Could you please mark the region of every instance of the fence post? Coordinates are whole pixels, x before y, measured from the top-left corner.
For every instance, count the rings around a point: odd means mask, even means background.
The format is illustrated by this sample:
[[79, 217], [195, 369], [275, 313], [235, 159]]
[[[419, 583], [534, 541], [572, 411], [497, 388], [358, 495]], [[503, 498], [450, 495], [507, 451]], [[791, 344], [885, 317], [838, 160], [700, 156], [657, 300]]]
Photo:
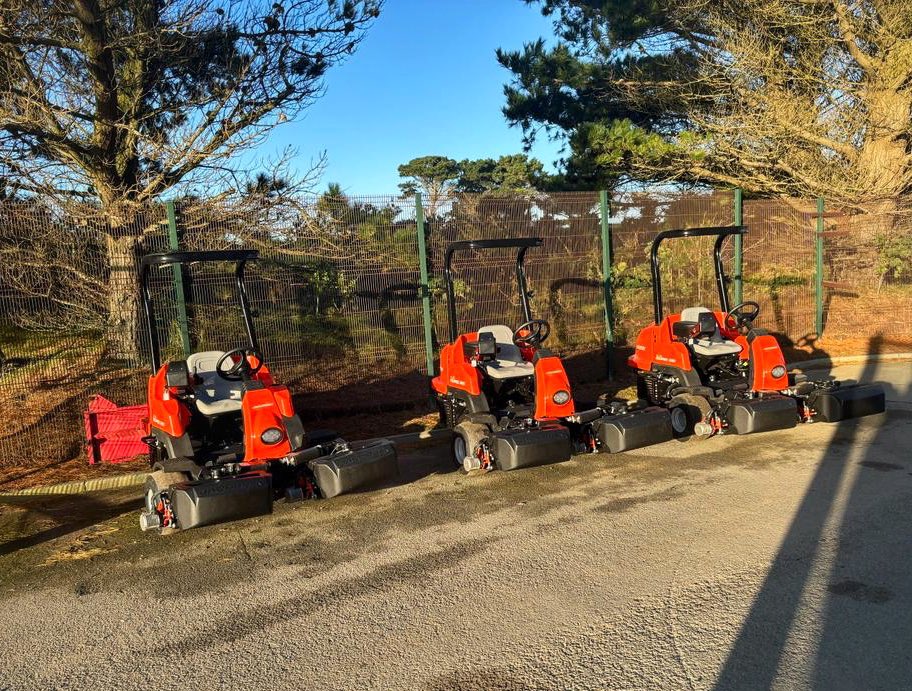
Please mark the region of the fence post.
[[608, 193], [605, 189], [599, 192], [600, 210], [601, 241], [602, 257], [602, 267], [604, 298], [604, 308], [606, 347], [606, 373], [609, 380], [614, 378], [613, 364], [614, 352], [614, 314], [612, 276], [612, 245], [611, 228], [609, 220], [610, 214], [610, 206]]
[[[179, 264], [173, 264], [172, 268], [175, 288], [175, 301], [184, 357], [188, 357], [191, 352], [191, 347], [189, 335], [185, 290], [184, 286], [182, 268]], [[177, 226], [175, 204], [172, 200], [165, 203], [169, 233], [169, 246], [172, 251], [180, 250]]]
[[816, 256], [815, 287], [815, 301], [816, 313], [815, 326], [818, 339], [822, 338], [824, 325], [824, 297], [823, 282], [824, 260], [824, 197], [817, 197], [817, 208], [815, 242]]
[[429, 377], [436, 375], [434, 367], [433, 335], [429, 280], [428, 275], [427, 247], [426, 242], [424, 213], [420, 194], [415, 194], [415, 201], [420, 279], [420, 288], [422, 299], [422, 304], [426, 361], [427, 372]]
[[[742, 235], [734, 235], [734, 255], [733, 259], [734, 269], [734, 305], [740, 304], [743, 300], [743, 239]], [[734, 189], [734, 225], [739, 226], [743, 225], [743, 192], [741, 188]]]

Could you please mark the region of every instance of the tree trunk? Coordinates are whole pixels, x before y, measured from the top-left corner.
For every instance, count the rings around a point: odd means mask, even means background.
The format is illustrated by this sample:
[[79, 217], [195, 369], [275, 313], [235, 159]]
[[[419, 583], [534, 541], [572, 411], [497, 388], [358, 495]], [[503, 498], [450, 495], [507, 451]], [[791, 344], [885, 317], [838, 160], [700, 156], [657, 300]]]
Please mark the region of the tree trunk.
[[134, 365], [141, 364], [139, 340], [140, 310], [137, 271], [137, 259], [138, 239], [131, 235], [125, 236], [107, 235], [106, 240], [107, 256], [110, 270], [108, 282], [108, 308], [105, 337], [108, 357], [127, 361]]
[[909, 120], [912, 109], [912, 97], [898, 90], [885, 87], [868, 89], [864, 104], [868, 114], [867, 130], [853, 174], [856, 186], [855, 196], [867, 200], [873, 200], [877, 203], [902, 196], [907, 188], [909, 160], [907, 134]]

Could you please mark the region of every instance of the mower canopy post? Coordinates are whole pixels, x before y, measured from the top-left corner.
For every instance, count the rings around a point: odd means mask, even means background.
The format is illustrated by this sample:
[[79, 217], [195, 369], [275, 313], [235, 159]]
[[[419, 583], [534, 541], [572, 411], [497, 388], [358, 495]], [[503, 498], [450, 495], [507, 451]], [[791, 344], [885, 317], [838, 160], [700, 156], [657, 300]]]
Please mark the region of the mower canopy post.
[[184, 251], [148, 254], [142, 257], [140, 278], [142, 298], [150, 345], [152, 372], [157, 371], [161, 365], [161, 348], [156, 326], [153, 301], [149, 285], [149, 278], [152, 267], [162, 267], [176, 265], [186, 265], [203, 262], [236, 262], [235, 279], [238, 291], [241, 310], [250, 347], [255, 350], [259, 349], [244, 279], [245, 264], [250, 261], [255, 261], [260, 257], [257, 250], [216, 250], [214, 251]]
[[727, 278], [725, 274], [722, 256], [722, 245], [727, 237], [746, 234], [746, 228], [742, 226], [723, 226], [719, 227], [704, 227], [663, 231], [658, 234], [652, 244], [651, 251], [651, 268], [653, 288], [655, 324], [660, 324], [663, 318], [662, 291], [658, 251], [663, 240], [690, 237], [713, 236], [717, 237], [714, 246], [714, 264], [716, 283], [722, 309], [727, 313], [730, 307], [727, 291]]
[[452, 272], [452, 258], [456, 252], [470, 250], [516, 248], [516, 274], [519, 290], [524, 320], [528, 322], [532, 319], [530, 300], [524, 266], [525, 254], [529, 248], [542, 246], [543, 242], [542, 238], [536, 237], [528, 238], [458, 241], [450, 244], [447, 248], [445, 256], [445, 280], [448, 303], [448, 314], [451, 342], [456, 340], [458, 336], [457, 314], [455, 303], [455, 293]]

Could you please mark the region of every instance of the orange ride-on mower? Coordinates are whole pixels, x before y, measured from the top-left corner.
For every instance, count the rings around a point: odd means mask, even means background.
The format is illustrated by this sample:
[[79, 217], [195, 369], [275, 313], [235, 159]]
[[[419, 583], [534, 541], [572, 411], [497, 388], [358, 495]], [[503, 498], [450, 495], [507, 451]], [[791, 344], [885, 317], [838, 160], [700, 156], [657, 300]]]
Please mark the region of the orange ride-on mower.
[[[730, 307], [721, 249], [726, 238], [746, 233], [742, 226], [666, 230], [658, 234], [651, 247], [651, 261], [655, 322], [641, 331], [628, 363], [638, 371], [638, 397], [671, 410], [675, 436], [703, 438], [722, 433], [745, 434], [793, 427], [799, 422], [819, 421], [832, 422], [879, 413], [885, 410], [885, 393], [879, 385], [847, 385], [832, 381], [823, 382], [809, 381], [805, 376], [788, 374], [783, 352], [775, 338], [754, 324], [761, 306], [750, 300]], [[714, 311], [702, 306], [688, 307], [679, 314], [663, 315], [659, 249], [662, 241], [699, 236], [715, 236], [714, 253], [715, 276], [721, 309]]]
[[[398, 472], [396, 453], [392, 444], [385, 440], [352, 447], [331, 433], [310, 440], [293, 408], [289, 390], [274, 381], [257, 341], [244, 278], [245, 265], [259, 257], [257, 251], [229, 251], [179, 252], [146, 255], [141, 261], [141, 289], [151, 351], [152, 373], [148, 383], [148, 442], [152, 471], [145, 485], [145, 505], [139, 520], [143, 530], [183, 529], [270, 513], [274, 498], [284, 496], [290, 500], [320, 496], [328, 498], [386, 480]], [[161, 363], [160, 348], [149, 282], [151, 269], [201, 262], [234, 262], [235, 279], [248, 345], [226, 351], [195, 352], [185, 360]]]
[[[445, 254], [445, 276], [451, 342], [441, 350], [440, 374], [431, 380], [444, 423], [453, 430], [453, 461], [467, 471], [507, 470], [568, 460], [573, 452], [623, 451], [673, 439], [669, 412], [659, 407], [639, 409], [620, 402], [577, 412], [563, 362], [543, 347], [551, 329], [547, 321], [531, 317], [531, 296], [525, 276], [524, 260], [527, 250], [542, 245], [540, 238], [463, 241], [450, 244]], [[464, 250], [516, 249], [516, 275], [524, 323], [515, 328], [500, 324], [484, 326], [473, 332], [458, 334], [452, 266], [453, 255]]]

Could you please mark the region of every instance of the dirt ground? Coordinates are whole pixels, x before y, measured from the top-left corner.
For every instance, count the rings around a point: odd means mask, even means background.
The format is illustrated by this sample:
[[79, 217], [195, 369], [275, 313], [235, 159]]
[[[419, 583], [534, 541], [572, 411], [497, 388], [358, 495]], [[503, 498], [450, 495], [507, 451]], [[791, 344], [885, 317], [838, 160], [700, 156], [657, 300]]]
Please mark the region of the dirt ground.
[[907, 687], [912, 675], [912, 593], [909, 536], [912, 531], [912, 367], [908, 362], [836, 368], [839, 378], [883, 381], [890, 401], [888, 414], [840, 425], [811, 424], [787, 431], [698, 442], [674, 442], [615, 456], [581, 456], [567, 463], [470, 478], [450, 469], [446, 445], [413, 449], [400, 454], [401, 479], [387, 488], [327, 501], [277, 505], [273, 515], [161, 538], [138, 532], [135, 490], [70, 497], [4, 498], [0, 504], [0, 689], [174, 688], [469, 689], [891, 689]]

